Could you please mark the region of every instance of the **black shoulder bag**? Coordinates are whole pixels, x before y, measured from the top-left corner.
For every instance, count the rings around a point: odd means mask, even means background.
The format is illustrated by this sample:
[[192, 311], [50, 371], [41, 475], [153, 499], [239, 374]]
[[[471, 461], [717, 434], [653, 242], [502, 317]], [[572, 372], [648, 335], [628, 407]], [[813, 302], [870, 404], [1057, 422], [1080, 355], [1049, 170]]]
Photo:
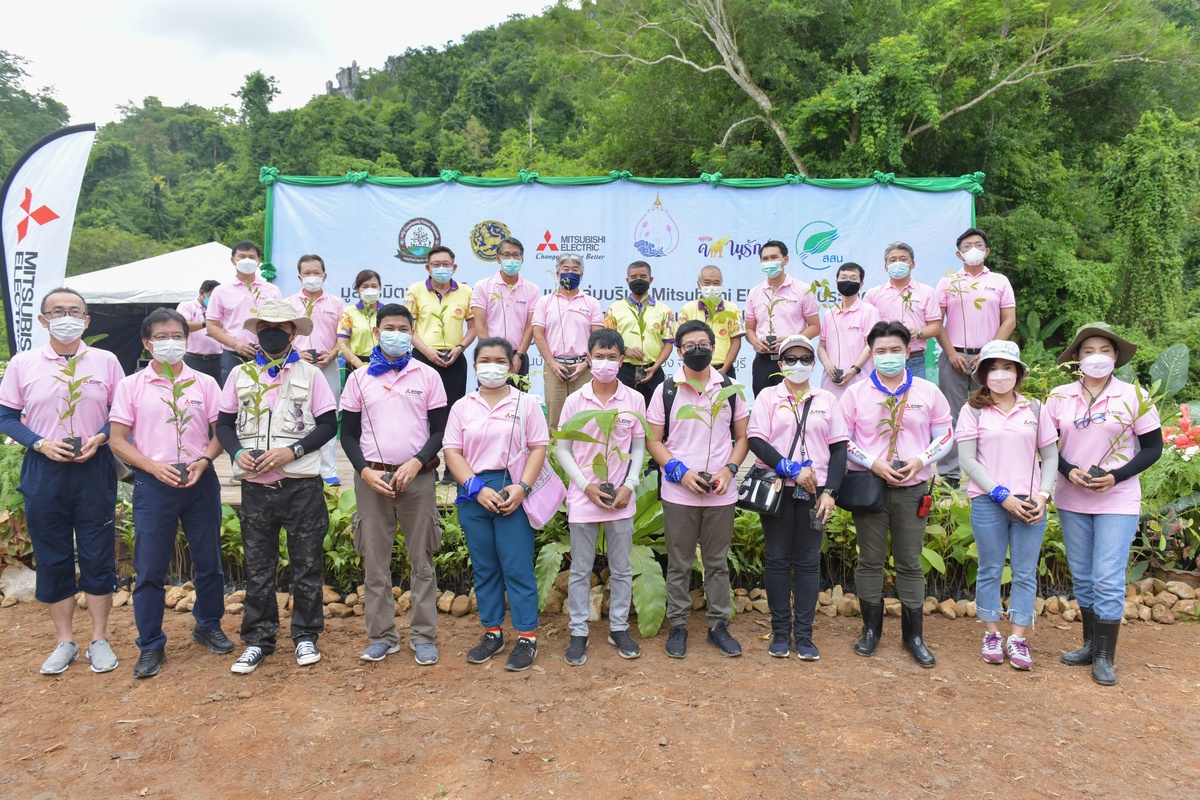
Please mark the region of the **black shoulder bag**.
[[[777, 475], [773, 468], [753, 467], [744, 476], [739, 486], [737, 507], [776, 517], [779, 513], [784, 490], [784, 479]], [[798, 443], [804, 435], [808, 413], [813, 399], [811, 395], [805, 401], [802, 414], [799, 418], [796, 432], [788, 452], [787, 458], [793, 458]]]

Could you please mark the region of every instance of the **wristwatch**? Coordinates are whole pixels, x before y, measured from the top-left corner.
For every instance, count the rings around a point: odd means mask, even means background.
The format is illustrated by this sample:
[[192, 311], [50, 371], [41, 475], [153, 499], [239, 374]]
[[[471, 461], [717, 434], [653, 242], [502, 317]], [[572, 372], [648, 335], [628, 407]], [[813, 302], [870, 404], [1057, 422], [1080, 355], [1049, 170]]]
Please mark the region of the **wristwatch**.
[[304, 456], [306, 451], [304, 447], [299, 443], [297, 443], [293, 445], [292, 444], [291, 449], [296, 459], [298, 459]]
[[528, 484], [523, 481], [518, 482], [518, 484], [524, 491], [527, 496], [531, 493], [531, 488]]
[[35, 452], [40, 452], [43, 445], [46, 440], [44, 438], [37, 440], [34, 444], [32, 448]]
[[736, 476], [738, 469], [738, 465], [734, 463], [730, 462], [725, 465], [725, 468], [729, 470], [732, 474]]
[[823, 493], [829, 494], [835, 501], [839, 498], [840, 492], [835, 489], [826, 488]]

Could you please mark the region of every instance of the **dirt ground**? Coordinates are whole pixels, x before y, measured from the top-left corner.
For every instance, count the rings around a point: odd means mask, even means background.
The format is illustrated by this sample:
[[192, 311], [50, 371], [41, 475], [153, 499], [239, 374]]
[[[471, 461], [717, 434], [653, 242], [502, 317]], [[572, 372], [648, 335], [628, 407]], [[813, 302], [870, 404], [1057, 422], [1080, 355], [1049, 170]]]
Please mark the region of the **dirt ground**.
[[[672, 661], [662, 652], [665, 634], [646, 642], [641, 660], [622, 661], [595, 625], [588, 662], [578, 669], [565, 665], [566, 617], [544, 617], [537, 663], [526, 674], [505, 673], [501, 658], [481, 667], [465, 664], [464, 653], [480, 634], [476, 619], [440, 616], [441, 664], [417, 668], [407, 649], [375, 665], [357, 660], [365, 641], [361, 618], [328, 621], [319, 665], [300, 669], [284, 648], [248, 677], [229, 673], [233, 656], [217, 657], [190, 642], [191, 615], [167, 612], [168, 661], [158, 678], [134, 681], [135, 633], [131, 608], [114, 609], [110, 635], [122, 664], [113, 674], [92, 674], [83, 656], [58, 678], [36, 673], [54, 638], [44, 608], [23, 604], [0, 611], [0, 717], [4, 725], [0, 798], [253, 797], [526, 798], [973, 797], [1196, 797], [1200, 770], [1196, 743], [1200, 688], [1200, 627], [1132, 624], [1123, 629], [1118, 655], [1119, 685], [1108, 689], [1093, 685], [1086, 670], [1061, 667], [1056, 656], [1076, 643], [1079, 626], [1043, 624], [1031, 636], [1036, 668], [1028, 674], [979, 661], [980, 623], [927, 617], [926, 636], [939, 660], [934, 670], [919, 669], [899, 646], [899, 619], [886, 619], [884, 644], [871, 660], [851, 653], [858, 621], [818, 616], [819, 663], [768, 658], [763, 615], [741, 615], [730, 627], [747, 652], [741, 659], [723, 659], [705, 642], [702, 616], [692, 617], [689, 659]], [[87, 637], [86, 612], [77, 613], [76, 633]], [[234, 634], [241, 617], [226, 617], [226, 630]]]

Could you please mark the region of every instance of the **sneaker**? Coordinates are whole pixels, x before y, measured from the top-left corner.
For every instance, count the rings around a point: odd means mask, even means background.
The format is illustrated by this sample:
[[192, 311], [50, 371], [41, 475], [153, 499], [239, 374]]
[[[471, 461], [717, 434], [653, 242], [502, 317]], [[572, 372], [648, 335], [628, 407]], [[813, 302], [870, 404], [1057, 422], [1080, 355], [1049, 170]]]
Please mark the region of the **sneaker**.
[[618, 653], [622, 659], [635, 659], [641, 656], [641, 652], [640, 647], [632, 638], [626, 629], [621, 631], [610, 631], [608, 638], [608, 642], [618, 648]]
[[726, 624], [723, 622], [708, 630], [708, 642], [718, 648], [722, 656], [727, 657], [738, 657], [742, 655], [742, 650], [740, 645], [732, 635], [728, 632]]
[[314, 664], [321, 660], [321, 654], [314, 641], [303, 639], [296, 642], [295, 649], [296, 661], [299, 666], [306, 666]]
[[239, 477], [235, 476], [231, 476], [228, 480], [228, 485], [240, 485], [241, 481]]
[[994, 664], [1003, 663], [1004, 659], [1003, 638], [998, 632], [987, 632], [984, 637], [982, 651], [982, 657], [985, 662]]
[[1033, 664], [1028, 645], [1026, 639], [1013, 636], [1009, 636], [1007, 640], [1006, 649], [1010, 664], [1014, 668], [1020, 670], [1030, 670]]
[[91, 662], [91, 670], [96, 673], [105, 673], [116, 669], [118, 665], [118, 660], [107, 640], [96, 640], [91, 643], [87, 650], [85, 655]]
[[193, 630], [191, 637], [193, 642], [204, 645], [213, 654], [223, 655], [232, 652], [235, 644], [218, 628], [211, 630], [203, 630], [198, 628]]
[[497, 654], [503, 651], [505, 645], [502, 633], [498, 632], [485, 632], [477, 645], [469, 650], [466, 657], [467, 662], [471, 664], [480, 664], [484, 663]]
[[158, 649], [142, 650], [134, 668], [134, 675], [135, 679], [140, 679], [152, 677], [158, 674], [161, 664], [166, 660], [164, 648], [156, 648]]
[[816, 661], [820, 659], [820, 654], [818, 649], [809, 637], [800, 635], [796, 637], [795, 646], [798, 658], [803, 661]]
[[537, 644], [535, 639], [519, 636], [517, 642], [505, 664], [505, 669], [509, 671], [518, 672], [526, 670], [531, 667], [537, 654]]
[[415, 652], [415, 660], [418, 665], [424, 666], [428, 666], [438, 663], [439, 655], [437, 648], [433, 643], [427, 642], [421, 642], [410, 645]]
[[399, 644], [390, 645], [386, 642], [380, 641], [371, 643], [360, 655], [360, 660], [364, 661], [375, 662], [381, 661], [388, 655], [398, 652], [400, 648]]
[[768, 648], [768, 654], [773, 657], [785, 659], [789, 657], [790, 653], [790, 644], [789, 637], [785, 634], [774, 634], [771, 642]]
[[40, 669], [40, 673], [46, 675], [55, 675], [63, 673], [78, 656], [78, 645], [73, 642], [60, 641]]
[[325, 484], [331, 487], [340, 487], [342, 484], [339, 477], [333, 476], [335, 477], [325, 478], [324, 480]]
[[671, 627], [665, 647], [666, 654], [670, 657], [680, 659], [686, 658], [687, 654], [687, 642], [688, 632], [685, 625], [676, 625]]
[[565, 654], [564, 659], [567, 664], [573, 666], [582, 666], [587, 660], [586, 650], [588, 643], [588, 636], [571, 635], [568, 647]]
[[231, 672], [238, 674], [248, 674], [254, 671], [262, 662], [266, 656], [262, 648], [255, 646], [248, 646], [243, 653], [231, 666]]

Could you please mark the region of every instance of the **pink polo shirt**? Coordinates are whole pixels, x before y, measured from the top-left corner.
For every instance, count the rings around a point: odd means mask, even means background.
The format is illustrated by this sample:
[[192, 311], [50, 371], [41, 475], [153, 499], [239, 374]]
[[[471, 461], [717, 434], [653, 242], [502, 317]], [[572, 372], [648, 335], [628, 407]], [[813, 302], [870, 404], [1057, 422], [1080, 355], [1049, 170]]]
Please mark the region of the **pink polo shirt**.
[[0, 404], [26, 412], [26, 426], [43, 438], [60, 440], [69, 436], [73, 426], [75, 435], [86, 441], [107, 424], [109, 410], [118, 384], [125, 376], [115, 355], [108, 351], [89, 347], [80, 340], [76, 354], [75, 380], [84, 379], [81, 389], [83, 396], [76, 407], [73, 419], [60, 421], [58, 414], [67, 408], [67, 386], [58, 379], [68, 359], [55, 353], [50, 345], [17, 354], [9, 362], [0, 386]]
[[[784, 456], [798, 462], [811, 459], [818, 486], [824, 486], [827, 480], [831, 445], [849, 439], [846, 425], [834, 394], [819, 388], [812, 388], [800, 399], [789, 393], [786, 384], [782, 383], [763, 390], [755, 399], [755, 410], [748, 427], [748, 436], [764, 439]], [[802, 447], [798, 440], [793, 452], [791, 447], [806, 400], [811, 395], [812, 401], [805, 424]], [[763, 463], [759, 458], [755, 465], [773, 470], [776, 465]], [[786, 485], [794, 486], [794, 481], [788, 478]], [[791, 404], [794, 400], [796, 407], [794, 411]]]
[[[221, 390], [219, 406], [221, 412], [237, 413], [239, 409], [237, 390], [237, 370], [260, 369], [252, 359], [249, 363], [238, 364], [230, 374], [224, 386]], [[317, 379], [312, 382], [311, 390], [312, 396], [311, 410], [314, 417], [336, 409], [337, 405], [327, 382], [323, 379]], [[261, 373], [261, 379], [275, 386], [268, 390], [264, 398], [266, 404], [273, 407], [279, 392], [278, 388], [283, 378], [293, 366], [287, 365], [280, 369], [275, 377], [271, 378], [264, 369]], [[287, 477], [277, 469], [261, 473], [244, 475], [242, 479], [257, 483], [272, 483]], [[263, 424], [267, 424], [268, 417], [264, 417]]]
[[186, 352], [197, 355], [208, 355], [219, 354], [222, 349], [220, 343], [207, 335], [205, 327], [206, 315], [206, 309], [196, 298], [179, 304], [176, 310], [190, 323], [200, 322], [202, 326], [196, 331], [189, 333], [186, 348]]
[[257, 312], [257, 305], [260, 300], [272, 298], [281, 299], [282, 295], [277, 287], [256, 275], [249, 288], [239, 279], [220, 285], [214, 289], [210, 296], [205, 319], [219, 322], [225, 332], [240, 341], [255, 345], [257, 341], [256, 335], [243, 328], [245, 321]]
[[[773, 334], [781, 340], [789, 335], [802, 333], [806, 326], [805, 318], [818, 315], [819, 308], [815, 295], [809, 291], [809, 285], [786, 274], [783, 281], [776, 291], [771, 288], [767, 280], [750, 289], [747, 301], [745, 315], [746, 330], [754, 330], [759, 339]], [[769, 314], [770, 306], [777, 299], [782, 299]], [[774, 333], [769, 332], [773, 319]]]
[[412, 358], [402, 371], [388, 371], [372, 377], [365, 368], [356, 370], [347, 378], [341, 401], [341, 410], [362, 413], [362, 432], [360, 444], [364, 457], [369, 461], [398, 465], [408, 461], [424, 446], [430, 435], [429, 410], [447, 406], [447, 398], [440, 375], [432, 368]]
[[[866, 344], [866, 335], [880, 318], [878, 309], [860, 299], [848, 311], [836, 306], [827, 310], [822, 321], [822, 335], [825, 347], [835, 367], [848, 371], [856, 363]], [[830, 392], [836, 397], [840, 397], [848, 387], [865, 379], [865, 373], [859, 372], [841, 386], [835, 385], [828, 373], [822, 376], [821, 387]]]
[[[1132, 417], [1137, 414], [1139, 405], [1134, 385], [1121, 381], [1114, 377], [1105, 391], [1088, 410], [1080, 380], [1055, 388], [1046, 403], [1049, 414], [1060, 435], [1060, 453], [1062, 458], [1085, 472], [1093, 465], [1112, 471], [1127, 462], [1136, 452], [1136, 437], [1162, 427], [1156, 407], [1132, 421], [1132, 430], [1128, 426]], [[1141, 482], [1135, 478], [1120, 482], [1106, 492], [1098, 492], [1077, 486], [1061, 476], [1056, 482], [1055, 503], [1059, 509], [1088, 514], [1141, 514]], [[1076, 428], [1075, 421], [1087, 417], [1095, 417], [1104, 413], [1104, 420], [1092, 423], [1085, 428]], [[1099, 463], [1123, 430], [1127, 432], [1116, 449], [1117, 457], [1110, 456]]]
[[[932, 440], [932, 429], [936, 427], [949, 427], [952, 422], [950, 407], [937, 386], [929, 381], [915, 377], [905, 399], [906, 405], [893, 457], [888, 453], [892, 430], [886, 423], [890, 418], [890, 409], [885, 406], [886, 396], [869, 380], [854, 385], [841, 397], [840, 404], [850, 440], [871, 456], [882, 459], [897, 458], [907, 460], [918, 456], [928, 448]], [[902, 485], [911, 486], [928, 481], [931, 474], [931, 465], [926, 465], [914, 478]], [[848, 470], [863, 470], [861, 466], [851, 461]]]
[[604, 317], [598, 302], [581, 290], [568, 300], [559, 290], [536, 299], [534, 306], [532, 325], [544, 328], [547, 343], [552, 352], [541, 355], [548, 360], [557, 357], [579, 357], [587, 354], [587, 342], [593, 327], [603, 327]]
[[338, 325], [343, 309], [342, 301], [336, 296], [324, 290], [312, 303], [311, 315], [305, 305], [310, 298], [301, 291], [287, 299], [300, 315], [309, 315], [313, 322], [313, 330], [309, 336], [296, 336], [294, 347], [300, 351], [314, 348], [320, 356], [335, 349], [337, 344]]
[[179, 383], [194, 382], [183, 390], [183, 396], [177, 401], [181, 410], [193, 418], [184, 425], [180, 449], [174, 424], [170, 419], [172, 413], [167, 404], [172, 401], [171, 381], [155, 372], [152, 365], [124, 379], [118, 384], [110, 413], [111, 421], [130, 426], [132, 444], [143, 455], [156, 461], [169, 463], [194, 461], [206, 453], [209, 442], [209, 427], [218, 417], [220, 388], [214, 379], [182, 364], [177, 379]]
[[[511, 387], [509, 394], [493, 408], [476, 392], [469, 393], [451, 407], [443, 442], [444, 449], [459, 449], [474, 472], [506, 469], [521, 458], [524, 448], [548, 445], [550, 436], [546, 418], [539, 404], [527, 395]], [[514, 474], [511, 479], [514, 483], [522, 478]]]
[[[1042, 405], [1040, 414], [1036, 414], [1026, 398], [1018, 396], [1018, 401], [1007, 413], [993, 406], [980, 409], [978, 421], [972, 408], [966, 406], [960, 411], [955, 436], [958, 441], [977, 440], [976, 459], [994, 482], [1009, 489], [1013, 494], [1033, 495], [1041, 488], [1041, 469], [1037, 454], [1038, 449], [1054, 442], [1058, 437], [1057, 429], [1046, 405]], [[972, 479], [968, 488], [968, 496], [973, 498], [986, 493]]]
[[[579, 390], [568, 396], [564, 402], [561, 419], [565, 421], [580, 411], [615, 409], [622, 412], [636, 412], [644, 417], [647, 410], [642, 395], [617, 381], [614, 396], [607, 401], [598, 400], [593, 389], [593, 382], [589, 381]], [[608, 460], [608, 482], [619, 488], [628, 476], [629, 470], [637, 468], [631, 461], [619, 459], [616, 453], [630, 453], [633, 439], [644, 439], [645, 433], [639, 420], [631, 414], [618, 414], [616, 425], [610, 441], [612, 452]], [[571, 480], [568, 484], [567, 504], [569, 521], [582, 523], [601, 522], [632, 518], [637, 503], [632, 501], [625, 508], [605, 510], [593, 503]], [[592, 463], [595, 458], [604, 454], [604, 446], [585, 442], [569, 442], [574, 458], [588, 483], [603, 483], [594, 473]], [[603, 439], [598, 426], [594, 421], [583, 426], [582, 432], [595, 438]]]
[[512, 286], [506, 283], [499, 272], [475, 285], [470, 301], [471, 308], [484, 310], [489, 336], [505, 337], [515, 348], [519, 347], [522, 338], [529, 324], [534, 305], [541, 296], [541, 290], [530, 281], [519, 275]]
[[[722, 375], [710, 368], [706, 385], [706, 393], [701, 395], [684, 382], [687, 378], [681, 368], [673, 377], [677, 390], [672, 407], [672, 420], [665, 444], [672, 455], [690, 469], [715, 474], [729, 462], [732, 455], [731, 413], [735, 414], [735, 419], [743, 419], [749, 416], [748, 402], [742, 397], [730, 398], [717, 414], [711, 433], [705, 421], [678, 418], [680, 409], [689, 404], [711, 409], [712, 404], [710, 398], [721, 389]], [[674, 503], [705, 507], [731, 505], [737, 501], [736, 480], [721, 493], [695, 494], [681, 485], [663, 480], [662, 499]], [[647, 411], [647, 420], [653, 425], [664, 425], [666, 421], [662, 384], [655, 391]], [[736, 410], [731, 412], [731, 402], [736, 404]]]
[[[878, 309], [880, 321], [899, 321], [912, 328], [920, 330], [933, 321], [940, 321], [942, 317], [936, 290], [932, 287], [910, 279], [908, 285], [898, 288], [889, 281], [881, 285], [870, 288], [861, 298]], [[927, 345], [926, 340], [914, 338], [911, 343], [911, 351], [914, 355], [925, 351]]]
[[1008, 278], [984, 267], [979, 275], [973, 277], [963, 269], [940, 280], [937, 286], [938, 303], [945, 316], [945, 327], [951, 343], [956, 348], [978, 349], [988, 342], [995, 339], [1000, 325], [1000, 309], [1015, 307], [1014, 295]]

